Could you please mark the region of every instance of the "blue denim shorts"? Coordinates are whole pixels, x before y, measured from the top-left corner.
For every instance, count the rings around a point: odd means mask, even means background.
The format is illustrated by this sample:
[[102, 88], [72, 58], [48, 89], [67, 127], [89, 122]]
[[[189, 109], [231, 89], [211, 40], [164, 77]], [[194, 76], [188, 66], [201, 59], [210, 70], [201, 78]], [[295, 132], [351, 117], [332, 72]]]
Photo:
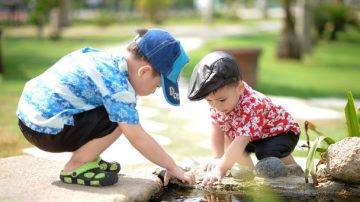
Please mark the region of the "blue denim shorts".
[[270, 137], [258, 140], [248, 143], [248, 144], [245, 149], [248, 153], [255, 153], [256, 156], [258, 160], [260, 160], [264, 158], [271, 157], [283, 158], [288, 156], [291, 154], [298, 142], [299, 138], [300, 135], [295, 134], [293, 131], [287, 131], [289, 132], [279, 134], [275, 136]]
[[23, 134], [26, 139], [32, 144], [42, 150], [50, 152], [70, 152], [76, 150], [91, 140], [103, 137], [109, 134], [115, 130], [118, 124], [109, 120], [109, 116], [107, 112], [103, 106], [84, 112], [74, 115], [74, 126], [65, 125], [63, 130], [57, 134], [50, 134], [40, 133], [35, 131], [28, 127], [19, 119], [19, 127]]

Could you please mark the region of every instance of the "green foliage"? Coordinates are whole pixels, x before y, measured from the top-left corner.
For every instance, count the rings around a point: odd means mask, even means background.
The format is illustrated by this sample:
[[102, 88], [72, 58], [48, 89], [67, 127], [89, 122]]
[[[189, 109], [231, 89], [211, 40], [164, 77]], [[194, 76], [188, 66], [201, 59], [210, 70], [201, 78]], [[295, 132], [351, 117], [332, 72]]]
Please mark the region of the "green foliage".
[[154, 23], [158, 24], [161, 23], [162, 19], [164, 19], [164, 16], [167, 9], [172, 5], [172, 1], [170, 0], [138, 0], [137, 3], [137, 7], [144, 12], [149, 19]]
[[114, 14], [108, 11], [102, 11], [100, 12], [99, 12], [95, 20], [95, 23], [100, 26], [108, 26], [112, 24], [114, 22], [115, 16]]
[[359, 28], [359, 24], [358, 20], [356, 16], [356, 11], [350, 6], [338, 3], [326, 3], [324, 4], [320, 4], [314, 11], [314, 20], [316, 28], [318, 32], [319, 37], [322, 38], [324, 34], [329, 33], [329, 40], [337, 40], [337, 33], [341, 31], [346, 31], [346, 25], [352, 25]]
[[354, 99], [350, 90], [347, 94], [348, 100], [344, 110], [345, 112], [346, 121], [348, 133], [347, 134], [348, 137], [360, 137], [359, 122], [356, 112], [355, 106], [354, 103]]
[[193, 8], [193, 0], [172, 0], [173, 3], [172, 4], [173, 8]]
[[51, 9], [60, 5], [60, 0], [35, 0], [33, 5], [32, 6], [32, 10], [30, 16], [30, 22], [31, 22], [37, 25], [41, 25], [45, 24], [48, 20]]

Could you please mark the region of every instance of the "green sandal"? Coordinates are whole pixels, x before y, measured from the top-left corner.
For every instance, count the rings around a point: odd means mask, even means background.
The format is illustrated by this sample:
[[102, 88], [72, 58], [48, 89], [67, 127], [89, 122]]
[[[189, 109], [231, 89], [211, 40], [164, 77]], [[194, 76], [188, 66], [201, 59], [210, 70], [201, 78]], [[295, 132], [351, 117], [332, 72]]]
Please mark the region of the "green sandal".
[[96, 160], [96, 161], [100, 167], [101, 170], [114, 173], [119, 173], [119, 172], [121, 169], [121, 167], [119, 163], [117, 162], [109, 162], [102, 160], [99, 156]]
[[118, 177], [116, 173], [110, 172], [105, 171], [101, 169], [97, 162], [89, 162], [78, 168], [73, 171], [67, 172], [61, 171], [60, 176], [61, 181], [65, 183], [71, 184], [75, 184], [91, 186], [103, 186], [112, 185], [118, 182]]

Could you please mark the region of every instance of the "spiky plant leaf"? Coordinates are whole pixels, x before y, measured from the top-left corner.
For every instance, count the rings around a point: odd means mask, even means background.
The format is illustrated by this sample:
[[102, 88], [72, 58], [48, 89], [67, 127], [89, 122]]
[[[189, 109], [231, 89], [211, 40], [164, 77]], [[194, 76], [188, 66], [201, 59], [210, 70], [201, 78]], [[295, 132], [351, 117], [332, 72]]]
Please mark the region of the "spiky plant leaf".
[[345, 111], [345, 115], [348, 133], [347, 134], [348, 137], [360, 137], [359, 123], [354, 103], [354, 99], [350, 90], [347, 94], [348, 100], [344, 110]]
[[315, 172], [314, 161], [317, 150], [319, 152], [325, 152], [327, 148], [322, 148], [320, 147], [322, 142], [326, 142], [328, 145], [332, 144], [336, 143], [335, 142], [332, 138], [324, 136], [319, 136], [314, 142], [312, 146], [309, 151], [307, 158], [305, 172], [305, 182], [308, 183], [308, 176], [310, 172], [311, 176], [315, 176]]

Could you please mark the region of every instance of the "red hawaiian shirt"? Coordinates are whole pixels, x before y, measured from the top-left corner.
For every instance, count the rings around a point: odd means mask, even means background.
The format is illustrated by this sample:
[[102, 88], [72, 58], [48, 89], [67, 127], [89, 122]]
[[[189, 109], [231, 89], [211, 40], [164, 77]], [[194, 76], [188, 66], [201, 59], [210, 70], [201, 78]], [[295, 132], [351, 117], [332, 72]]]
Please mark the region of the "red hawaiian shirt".
[[262, 139], [280, 134], [291, 130], [298, 135], [300, 134], [300, 126], [283, 107], [272, 102], [271, 99], [261, 93], [254, 90], [244, 82], [244, 91], [242, 95], [240, 95], [239, 100], [236, 106], [232, 111], [225, 114], [217, 112], [214, 108], [210, 108], [211, 113], [211, 117], [215, 122], [219, 124], [223, 132], [232, 140], [236, 137], [242, 135], [251, 137], [251, 141]]

